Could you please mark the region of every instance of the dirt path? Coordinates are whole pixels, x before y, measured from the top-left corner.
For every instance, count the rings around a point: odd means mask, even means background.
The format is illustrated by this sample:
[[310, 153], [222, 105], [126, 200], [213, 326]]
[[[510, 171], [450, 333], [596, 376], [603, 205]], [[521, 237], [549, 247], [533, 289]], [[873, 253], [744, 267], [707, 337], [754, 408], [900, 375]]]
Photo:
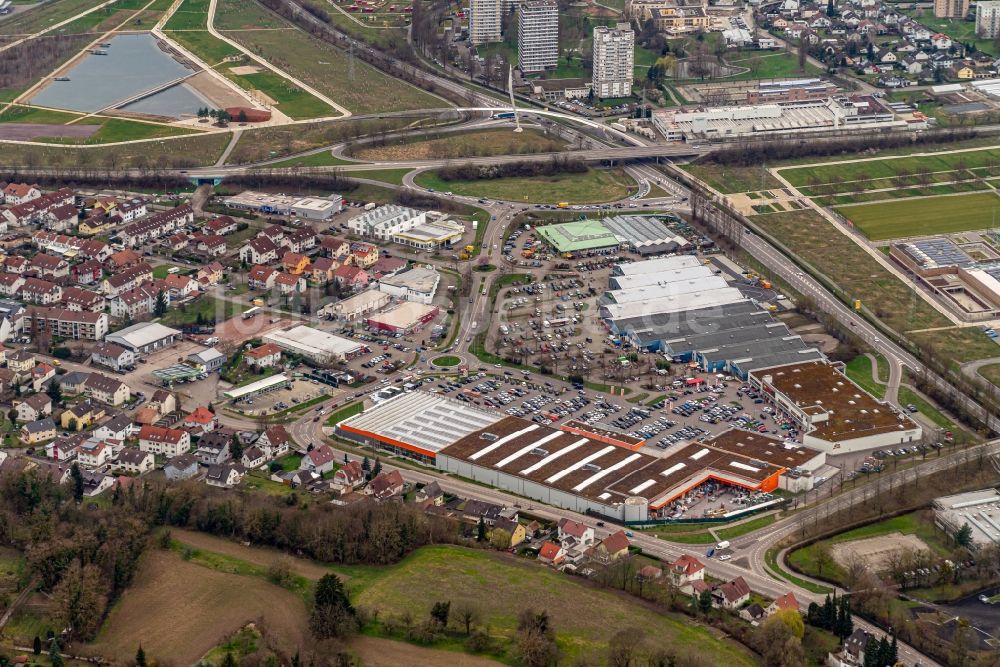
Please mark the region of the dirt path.
[[174, 538], [188, 546], [225, 555], [258, 565], [267, 567], [279, 559], [284, 559], [289, 565], [292, 571], [311, 580], [317, 580], [331, 570], [318, 563], [306, 559], [293, 557], [278, 550], [266, 547], [247, 547], [232, 541], [198, 532], [180, 529], [171, 529], [171, 533]]
[[362, 661], [365, 667], [396, 667], [404, 665], [408, 667], [438, 667], [443, 664], [452, 667], [496, 667], [503, 664], [486, 658], [455, 652], [420, 647], [393, 640], [370, 637], [358, 637], [351, 642], [350, 647]]

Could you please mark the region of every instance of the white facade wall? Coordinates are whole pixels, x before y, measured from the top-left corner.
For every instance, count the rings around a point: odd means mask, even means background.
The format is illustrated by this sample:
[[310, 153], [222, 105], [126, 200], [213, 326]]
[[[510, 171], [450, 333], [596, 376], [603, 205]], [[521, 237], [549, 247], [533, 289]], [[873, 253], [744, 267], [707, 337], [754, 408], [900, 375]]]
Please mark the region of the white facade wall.
[[497, 42], [501, 41], [502, 13], [502, 0], [470, 0], [469, 37], [471, 44], [476, 45]]
[[524, 74], [536, 73], [558, 66], [558, 5], [552, 0], [530, 0], [521, 6], [518, 12], [518, 45], [519, 67]]
[[992, 0], [982, 0], [976, 4], [976, 34], [979, 39], [995, 39], [1000, 33], [1000, 1]]
[[441, 470], [460, 475], [473, 480], [553, 506], [581, 513], [592, 511], [614, 519], [626, 520], [625, 505], [606, 505], [575, 494], [566, 492], [529, 480], [496, 470], [476, 465], [464, 460], [438, 453], [436, 457], [436, 467]]

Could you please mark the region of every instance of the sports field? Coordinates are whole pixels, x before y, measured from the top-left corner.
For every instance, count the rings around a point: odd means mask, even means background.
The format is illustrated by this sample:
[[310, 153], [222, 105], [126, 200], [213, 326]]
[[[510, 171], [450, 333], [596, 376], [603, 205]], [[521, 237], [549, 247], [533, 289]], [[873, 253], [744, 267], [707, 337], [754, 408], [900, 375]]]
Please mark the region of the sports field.
[[993, 191], [949, 196], [926, 197], [869, 204], [844, 206], [836, 209], [839, 214], [850, 221], [870, 239], [874, 241], [917, 236], [924, 236], [990, 228], [997, 224], [997, 216], [1000, 212], [1000, 197]]

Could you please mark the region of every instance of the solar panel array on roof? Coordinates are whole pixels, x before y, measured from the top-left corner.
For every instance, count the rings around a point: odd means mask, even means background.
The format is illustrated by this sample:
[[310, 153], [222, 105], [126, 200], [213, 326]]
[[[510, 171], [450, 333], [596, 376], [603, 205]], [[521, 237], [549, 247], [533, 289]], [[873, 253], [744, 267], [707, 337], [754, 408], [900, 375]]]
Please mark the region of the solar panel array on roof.
[[927, 269], [952, 266], [967, 267], [976, 263], [965, 252], [949, 239], [939, 237], [935, 238], [917, 240], [909, 243], [901, 244], [903, 248], [922, 268]]

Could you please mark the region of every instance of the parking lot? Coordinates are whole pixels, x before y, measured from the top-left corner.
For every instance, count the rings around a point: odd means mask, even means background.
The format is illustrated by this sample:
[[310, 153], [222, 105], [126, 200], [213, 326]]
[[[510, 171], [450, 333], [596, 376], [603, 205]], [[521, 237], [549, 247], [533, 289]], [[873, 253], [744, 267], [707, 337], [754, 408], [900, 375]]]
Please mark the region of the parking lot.
[[424, 389], [479, 406], [501, 410], [507, 414], [554, 426], [572, 420], [626, 434], [647, 441], [642, 451], [663, 457], [672, 447], [700, 440], [735, 427], [781, 438], [794, 438], [799, 433], [791, 422], [775, 416], [772, 409], [748, 385], [724, 377], [692, 378], [700, 381], [689, 385], [687, 380], [674, 380], [680, 385], [645, 403], [635, 403], [582, 388], [572, 389], [525, 371], [505, 371], [501, 374], [491, 374], [481, 371], [464, 378], [446, 376], [424, 377]]
[[323, 395], [335, 397], [344, 392], [313, 380], [293, 379], [290, 389], [282, 388], [249, 399], [235, 404], [235, 407], [248, 416], [264, 415], [284, 411]]

